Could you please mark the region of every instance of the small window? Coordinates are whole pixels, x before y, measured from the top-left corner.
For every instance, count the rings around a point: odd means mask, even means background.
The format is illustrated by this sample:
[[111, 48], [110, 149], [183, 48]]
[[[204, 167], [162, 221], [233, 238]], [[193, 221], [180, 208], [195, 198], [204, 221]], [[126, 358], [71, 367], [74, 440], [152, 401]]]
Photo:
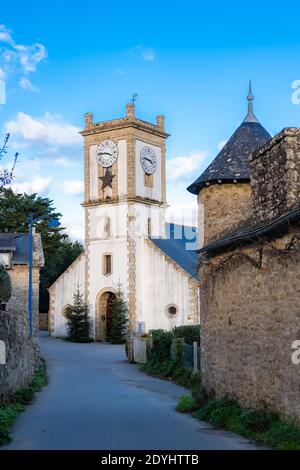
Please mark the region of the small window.
[[144, 184], [146, 187], [150, 187], [153, 188], [153, 174], [149, 174], [145, 173], [144, 180]]
[[112, 255], [110, 254], [107, 254], [103, 255], [103, 274], [108, 276], [109, 275], [112, 273]]
[[105, 217], [104, 222], [104, 238], [109, 238], [111, 235], [111, 222], [109, 217]]
[[175, 318], [178, 314], [178, 308], [177, 306], [173, 304], [168, 304], [170, 305], [166, 306], [165, 311], [166, 315], [170, 318]]

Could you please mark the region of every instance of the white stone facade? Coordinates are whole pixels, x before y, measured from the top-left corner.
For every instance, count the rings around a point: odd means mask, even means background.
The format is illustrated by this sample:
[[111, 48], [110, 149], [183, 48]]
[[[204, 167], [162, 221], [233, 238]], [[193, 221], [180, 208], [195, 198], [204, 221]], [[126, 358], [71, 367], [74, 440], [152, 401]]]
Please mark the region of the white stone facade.
[[[161, 116], [155, 125], [135, 119], [133, 106], [129, 106], [126, 118], [94, 124], [90, 114], [86, 115], [86, 126], [82, 134], [85, 138], [85, 196], [84, 205], [86, 213], [86, 247], [84, 252], [50, 288], [50, 312], [49, 319], [51, 335], [58, 336], [66, 336], [66, 319], [63, 312], [67, 305], [71, 304], [74, 291], [78, 285], [90, 307], [90, 312], [93, 322], [93, 332], [96, 340], [106, 340], [107, 305], [109, 293], [115, 294], [120, 286], [128, 305], [129, 315], [129, 325], [132, 332], [159, 328], [170, 329], [178, 325], [199, 323], [199, 313], [198, 284], [196, 279], [150, 240], [154, 237], [165, 238], [165, 141], [166, 137]], [[114, 177], [111, 185], [102, 189], [102, 178], [106, 171], [98, 165], [96, 156], [99, 143], [109, 138], [117, 145], [118, 157], [110, 170]], [[156, 170], [147, 181], [140, 160], [141, 149], [146, 145], [150, 146], [156, 154]], [[176, 308], [176, 314], [171, 316], [168, 309], [171, 305]], [[108, 273], [106, 257], [110, 257]]]

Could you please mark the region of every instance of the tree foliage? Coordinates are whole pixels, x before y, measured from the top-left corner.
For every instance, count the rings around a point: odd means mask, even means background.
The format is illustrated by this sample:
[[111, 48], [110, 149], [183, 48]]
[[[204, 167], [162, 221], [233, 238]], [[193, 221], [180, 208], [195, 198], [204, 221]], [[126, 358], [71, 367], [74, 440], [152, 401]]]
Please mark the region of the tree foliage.
[[6, 303], [9, 299], [11, 296], [11, 283], [10, 278], [7, 272], [4, 267], [0, 265], [0, 304], [2, 303]]
[[[0, 187], [2, 187], [11, 183], [13, 176], [13, 172], [15, 168], [16, 162], [17, 164], [18, 153], [16, 153], [14, 157], [14, 160], [13, 165], [11, 169], [5, 168], [0, 170]], [[8, 147], [8, 143], [10, 135], [11, 134], [7, 133], [4, 138], [3, 144], [0, 148], [0, 161], [1, 161], [3, 157], [7, 152]]]
[[54, 209], [53, 203], [50, 199], [41, 197], [36, 194], [29, 195], [25, 194], [16, 194], [9, 188], [0, 188], [0, 232], [28, 232], [28, 218], [30, 213], [33, 213], [35, 217], [44, 217], [35, 224], [37, 232], [41, 234], [45, 259], [45, 266], [41, 269], [40, 290], [40, 311], [47, 312], [49, 303], [48, 287], [56, 280], [79, 255], [83, 250], [83, 246], [78, 242], [72, 242], [64, 232], [64, 227], [48, 227], [49, 220], [61, 218], [61, 214]]
[[91, 336], [91, 321], [89, 315], [89, 309], [88, 305], [84, 302], [83, 297], [78, 286], [73, 296], [73, 305], [69, 306], [66, 313], [68, 329], [68, 333], [67, 340], [74, 342], [81, 343], [87, 343], [92, 341]]
[[110, 316], [110, 323], [109, 328], [107, 332], [107, 340], [113, 344], [125, 344], [126, 340], [128, 328], [128, 307], [126, 302], [123, 297], [123, 293], [119, 287], [116, 297], [112, 302]]

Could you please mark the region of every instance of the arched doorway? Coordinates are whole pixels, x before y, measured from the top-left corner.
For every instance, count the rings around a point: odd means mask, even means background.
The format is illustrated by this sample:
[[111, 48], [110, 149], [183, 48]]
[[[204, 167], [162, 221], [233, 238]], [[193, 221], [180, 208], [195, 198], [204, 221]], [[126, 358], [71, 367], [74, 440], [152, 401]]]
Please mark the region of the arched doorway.
[[100, 292], [97, 297], [96, 306], [96, 326], [95, 337], [96, 341], [106, 341], [109, 330], [111, 326], [111, 311], [113, 302], [116, 298], [116, 294], [111, 290], [106, 290]]

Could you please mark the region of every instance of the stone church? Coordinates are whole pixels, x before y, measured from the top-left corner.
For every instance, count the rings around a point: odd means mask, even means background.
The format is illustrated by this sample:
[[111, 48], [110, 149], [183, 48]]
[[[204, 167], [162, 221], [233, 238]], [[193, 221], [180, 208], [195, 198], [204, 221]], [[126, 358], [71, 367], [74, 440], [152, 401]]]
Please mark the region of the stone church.
[[85, 210], [85, 250], [79, 257], [56, 281], [49, 289], [50, 296], [49, 331], [54, 336], [66, 336], [66, 307], [72, 303], [74, 291], [79, 287], [90, 307], [90, 314], [94, 323], [94, 339], [105, 341], [112, 301], [120, 288], [128, 304], [129, 324], [131, 332], [140, 332], [160, 328], [167, 330], [180, 325], [199, 324], [199, 301], [197, 271], [198, 258], [196, 252], [197, 237], [195, 228], [165, 223], [165, 212], [167, 207], [166, 196], [166, 142], [168, 135], [165, 130], [163, 115], [157, 116], [155, 125], [136, 118], [134, 102], [127, 105], [125, 117], [95, 124], [92, 113], [85, 114], [85, 127], [81, 134], [84, 139], [84, 199], [83, 206]]

